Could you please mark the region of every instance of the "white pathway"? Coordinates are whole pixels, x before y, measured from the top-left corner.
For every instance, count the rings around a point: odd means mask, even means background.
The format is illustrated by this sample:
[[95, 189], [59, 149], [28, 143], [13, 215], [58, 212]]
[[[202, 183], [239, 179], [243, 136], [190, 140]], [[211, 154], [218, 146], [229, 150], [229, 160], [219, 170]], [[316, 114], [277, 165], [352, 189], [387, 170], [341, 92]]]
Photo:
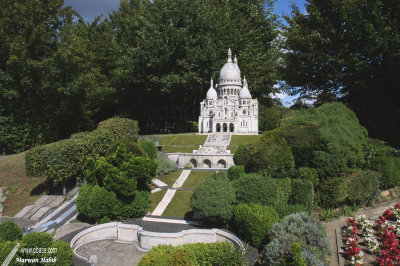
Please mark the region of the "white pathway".
[[[176, 189], [168, 189], [166, 193], [151, 215], [156, 216], [161, 216], [162, 214], [165, 210], [172, 199], [176, 191]], [[185, 170], [187, 169], [183, 170], [181, 174], [172, 187], [175, 188], [181, 188], [181, 187], [189, 175], [191, 171], [192, 170]]]

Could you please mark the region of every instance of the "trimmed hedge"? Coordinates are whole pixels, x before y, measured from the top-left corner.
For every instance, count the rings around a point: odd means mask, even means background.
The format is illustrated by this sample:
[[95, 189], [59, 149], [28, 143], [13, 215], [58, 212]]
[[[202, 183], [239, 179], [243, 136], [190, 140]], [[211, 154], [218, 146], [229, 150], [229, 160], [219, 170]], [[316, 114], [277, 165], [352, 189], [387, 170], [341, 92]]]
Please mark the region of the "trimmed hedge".
[[290, 179], [276, 179], [263, 176], [259, 174], [247, 174], [233, 182], [233, 186], [235, 190], [236, 197], [237, 203], [255, 203], [263, 205], [287, 204], [290, 193]]
[[305, 167], [300, 167], [298, 170], [298, 177], [303, 180], [307, 180], [312, 182], [313, 184], [317, 184], [319, 183], [318, 174], [317, 170], [313, 168]]
[[400, 158], [393, 157], [387, 156], [379, 156], [375, 158], [374, 157], [372, 169], [379, 171], [382, 175], [380, 179], [380, 184], [382, 189], [387, 189], [400, 185]]
[[245, 167], [248, 165], [251, 160], [251, 154], [253, 151], [256, 145], [254, 144], [240, 144], [238, 148], [235, 152], [233, 157], [235, 165], [241, 165]]
[[216, 243], [206, 243], [186, 244], [174, 247], [170, 245], [159, 245], [153, 248], [141, 258], [138, 265], [141, 266], [177, 265], [245, 265], [245, 257], [241, 251], [233, 249], [231, 244], [227, 242], [218, 242]]
[[297, 204], [302, 205], [306, 207], [308, 211], [312, 210], [314, 206], [314, 188], [312, 182], [307, 180], [293, 179], [292, 182], [292, 192], [291, 196], [290, 201], [293, 204]]
[[0, 223], [0, 242], [11, 241], [13, 241], [21, 239], [23, 235], [23, 231], [22, 230], [18, 225], [11, 221], [9, 221], [7, 220]]
[[332, 178], [322, 182], [319, 186], [317, 194], [319, 205], [326, 208], [331, 208], [339, 206], [344, 203], [347, 197], [347, 191], [346, 182], [344, 178]]
[[113, 134], [117, 136], [117, 138], [124, 138], [122, 137], [128, 138], [133, 140], [137, 140], [137, 135], [138, 137], [139, 131], [138, 123], [137, 121], [125, 118], [114, 117], [100, 122], [97, 128], [100, 129], [105, 129], [110, 130]]
[[264, 206], [252, 203], [248, 204], [243, 203], [236, 206], [234, 214], [234, 223], [239, 235], [245, 240], [249, 242], [252, 245], [259, 247], [267, 241], [268, 232], [273, 224], [279, 220], [279, 216], [273, 207], [269, 206]]
[[98, 157], [104, 155], [112, 143], [119, 138], [125, 138], [134, 139], [138, 131], [137, 122], [132, 120], [127, 119], [113, 118], [99, 123], [98, 129], [88, 133], [83, 133], [79, 135], [75, 135], [72, 139], [63, 140], [53, 143], [33, 148], [28, 151], [25, 158], [26, 172], [28, 177], [46, 176], [50, 184], [56, 185], [60, 183], [64, 183], [73, 178], [80, 178], [83, 174], [83, 166], [87, 157]]
[[276, 211], [278, 214], [280, 219], [288, 215], [300, 212], [310, 213], [309, 209], [305, 206], [297, 204], [276, 204], [273, 206]]

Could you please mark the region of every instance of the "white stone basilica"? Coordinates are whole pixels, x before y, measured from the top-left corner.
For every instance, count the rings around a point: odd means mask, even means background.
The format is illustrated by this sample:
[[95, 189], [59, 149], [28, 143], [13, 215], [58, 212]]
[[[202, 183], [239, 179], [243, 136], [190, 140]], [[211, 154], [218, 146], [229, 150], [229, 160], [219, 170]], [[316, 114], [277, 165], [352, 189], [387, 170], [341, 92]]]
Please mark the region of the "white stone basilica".
[[199, 133], [225, 132], [229, 132], [233, 134], [245, 134], [258, 135], [258, 103], [257, 99], [252, 99], [246, 79], [243, 79], [243, 88], [240, 70], [238, 66], [237, 57], [232, 62], [232, 54], [229, 48], [227, 62], [221, 69], [218, 81], [214, 88], [212, 78], [211, 85], [207, 93], [206, 98], [201, 103], [200, 110], [200, 114], [198, 122], [199, 128]]

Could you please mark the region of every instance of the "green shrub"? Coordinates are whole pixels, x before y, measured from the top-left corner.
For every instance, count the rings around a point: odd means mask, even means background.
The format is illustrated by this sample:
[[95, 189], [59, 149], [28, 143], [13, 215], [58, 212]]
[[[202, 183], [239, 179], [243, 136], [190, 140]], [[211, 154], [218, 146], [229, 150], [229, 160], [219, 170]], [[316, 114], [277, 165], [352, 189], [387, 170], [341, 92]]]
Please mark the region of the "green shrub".
[[9, 220], [1, 222], [0, 223], [0, 242], [9, 241], [13, 241], [21, 239], [23, 234], [22, 230], [18, 225], [11, 221], [7, 221]]
[[117, 198], [114, 192], [108, 192], [105, 188], [97, 186], [86, 185], [81, 187], [76, 201], [76, 205], [79, 212], [83, 215], [97, 222], [101, 220], [104, 217], [115, 217], [120, 211], [122, 204]]
[[127, 152], [123, 146], [120, 146], [112, 156], [101, 157], [96, 161], [90, 157], [85, 164], [85, 180], [90, 184], [97, 184], [106, 187], [108, 191], [113, 191], [120, 197], [130, 197], [138, 189], [147, 189], [147, 185], [156, 174], [157, 164], [156, 162], [148, 158], [136, 157], [132, 154]]
[[51, 246], [53, 241], [52, 237], [48, 234], [44, 232], [32, 232], [27, 234], [22, 238], [21, 247], [34, 248], [32, 247], [47, 248]]
[[374, 202], [380, 195], [379, 183], [382, 175], [379, 173], [374, 171], [368, 170], [367, 171], [357, 170], [351, 174], [352, 177], [346, 180], [347, 186], [347, 198], [350, 204], [354, 204], [358, 206], [370, 204]]
[[133, 140], [137, 140], [137, 136], [139, 132], [138, 122], [134, 120], [123, 118], [115, 117], [103, 121], [98, 124], [98, 129], [107, 129], [117, 136], [116, 138], [128, 138]]
[[147, 212], [149, 207], [149, 192], [145, 191], [135, 191], [133, 200], [126, 202], [122, 202], [124, 203], [120, 209], [118, 216], [123, 219], [130, 218], [135, 218], [144, 216]]
[[303, 180], [307, 180], [312, 182], [313, 184], [317, 184], [319, 183], [318, 174], [317, 170], [313, 168], [305, 167], [300, 167], [298, 170], [298, 177]]
[[290, 201], [293, 204], [297, 204], [305, 206], [310, 212], [313, 209], [314, 205], [314, 188], [312, 182], [311, 182], [307, 180], [293, 179], [292, 182], [292, 192], [291, 196]]
[[253, 151], [255, 147], [255, 145], [253, 144], [240, 144], [238, 148], [235, 152], [233, 157], [235, 165], [241, 165], [246, 167], [246, 165], [248, 165], [251, 159], [251, 154]]
[[387, 189], [400, 185], [400, 158], [385, 156], [379, 156], [375, 158], [374, 157], [372, 168], [373, 169], [381, 173], [382, 173], [381, 179], [380, 180], [380, 184], [382, 189]]
[[153, 141], [149, 139], [139, 140], [138, 144], [145, 152], [148, 156], [148, 157], [152, 159], [156, 159], [157, 157], [158, 152], [157, 147]]
[[295, 242], [294, 241], [291, 245], [290, 250], [290, 254], [288, 254], [282, 255], [280, 259], [281, 265], [285, 265], [302, 266], [307, 266], [307, 264], [301, 256], [301, 247], [299, 243]]
[[52, 143], [48, 144], [32, 148], [26, 152], [25, 159], [26, 175], [29, 177], [36, 177], [43, 176], [47, 168], [47, 163], [50, 157], [52, 156], [50, 151], [52, 150], [55, 143]]
[[331, 178], [333, 179], [326, 180], [320, 183], [318, 190], [317, 197], [319, 204], [324, 207], [330, 208], [339, 206], [344, 203], [348, 195], [347, 194], [348, 191], [346, 185], [346, 180], [343, 178]]
[[160, 153], [158, 156], [157, 161], [158, 162], [157, 171], [156, 175], [163, 175], [168, 174], [176, 170], [177, 168], [177, 167], [176, 163], [172, 161], [164, 154]]
[[238, 179], [244, 175], [245, 174], [244, 167], [243, 165], [239, 165], [235, 166], [231, 166], [228, 170], [228, 178], [232, 181]]
[[285, 139], [292, 152], [296, 166], [306, 166], [310, 165], [312, 161], [314, 156], [312, 151], [320, 149], [321, 144], [320, 135], [318, 126], [311, 124], [288, 124], [277, 129], [273, 131], [264, 133], [267, 135], [273, 135], [280, 139]]
[[74, 265], [72, 263], [72, 258], [73, 254], [72, 249], [69, 244], [70, 243], [61, 240], [57, 240], [49, 247], [57, 249], [57, 253], [55, 254], [47, 254], [51, 257], [55, 257], [53, 256], [56, 255], [56, 259], [57, 265], [66, 266]]
[[194, 121], [189, 121], [187, 122], [189, 127], [190, 132], [196, 132], [197, 134], [198, 130], [198, 122]]
[[85, 153], [85, 159], [88, 155], [89, 156], [97, 158], [100, 156], [104, 156], [112, 143], [117, 139], [118, 139], [118, 136], [108, 129], [102, 128], [93, 131], [88, 134], [83, 138], [80, 140], [84, 141], [85, 150], [84, 155]]
[[264, 206], [252, 203], [248, 204], [243, 203], [236, 206], [234, 214], [234, 223], [237, 230], [239, 234], [243, 239], [247, 241], [252, 245], [259, 247], [266, 242], [267, 238], [268, 232], [273, 224], [279, 220], [279, 217], [274, 208], [270, 206]]
[[265, 131], [274, 129], [278, 127], [280, 122], [281, 114], [280, 110], [275, 106], [267, 107], [261, 104], [259, 104], [259, 111], [258, 109], [259, 115], [259, 130], [261, 131]]
[[217, 174], [213, 174], [208, 177], [193, 190], [193, 195], [191, 196], [190, 203], [193, 210], [204, 217], [214, 217], [218, 218], [222, 222], [226, 222], [230, 220], [232, 216], [234, 209], [234, 204], [236, 199], [233, 187], [227, 176], [225, 172], [220, 172]]
[[[18, 241], [3, 241], [5, 242], [0, 241], [0, 262], [4, 262], [7, 257], [12, 250], [18, 243]], [[17, 256], [14, 256], [9, 265], [16, 265], [15, 261], [16, 257]]]
[[247, 172], [256, 172], [265, 171], [273, 177], [282, 177], [286, 176], [288, 172], [294, 168], [294, 159], [291, 151], [285, 140], [274, 137], [268, 137], [265, 135], [262, 139], [261, 143], [256, 146], [249, 156], [251, 157], [248, 162], [245, 166]]
[[281, 219], [286, 216], [292, 214], [299, 212], [310, 212], [307, 207], [302, 205], [296, 204], [274, 204], [273, 206], [276, 211], [279, 215], [280, 220]]
[[278, 182], [278, 198], [277, 202], [274, 203], [276, 204], [284, 204], [288, 203], [291, 193], [292, 195], [292, 190], [291, 179], [289, 178], [284, 178], [282, 179], [276, 179], [276, 182]]
[[367, 142], [367, 130], [361, 126], [354, 112], [341, 103], [334, 103], [324, 104], [317, 108], [310, 108], [305, 110], [301, 110], [292, 120], [289, 124], [298, 125], [310, 124], [319, 127], [321, 145], [320, 149], [313, 152], [314, 157], [313, 162], [313, 166], [318, 169], [319, 177], [327, 178], [337, 176], [350, 167], [354, 167], [363, 164], [365, 155], [364, 153]]
[[128, 138], [121, 138], [116, 140], [109, 146], [109, 147], [105, 155], [107, 156], [111, 156], [112, 155], [117, 151], [118, 147], [123, 146], [126, 150], [127, 152], [131, 153], [137, 157], [147, 157], [147, 155], [145, 151], [134, 141]]
[[80, 139], [84, 138], [91, 133], [89, 132], [91, 131], [86, 131], [82, 132], [78, 132], [73, 134], [71, 134], [70, 139]]
[[279, 203], [287, 204], [287, 199], [285, 190], [281, 195], [281, 190], [279, 180], [280, 179], [276, 179], [265, 177], [259, 174], [247, 174], [242, 177], [238, 179], [233, 182], [233, 186], [235, 190], [236, 199], [238, 203], [255, 203], [263, 205], [273, 205]]
[[147, 254], [143, 255], [139, 262], [138, 266], [175, 265], [245, 265], [245, 258], [241, 251], [235, 250], [233, 249], [231, 244], [227, 242], [218, 242], [216, 243], [206, 243], [186, 244], [174, 247], [170, 245], [159, 245], [151, 249]]
[[328, 254], [330, 254], [329, 242], [322, 224], [311, 216], [304, 213], [295, 213], [297, 214], [292, 214], [285, 217], [280, 221], [274, 224], [269, 232], [269, 236], [271, 240], [265, 247], [261, 254], [261, 258], [264, 264], [268, 265], [279, 264], [281, 256], [290, 253], [291, 244], [295, 242], [299, 243], [303, 251], [308, 252], [307, 257], [302, 253], [302, 258], [308, 263], [310, 259], [313, 259], [315, 264], [309, 264], [312, 265], [323, 265], [321, 263]]

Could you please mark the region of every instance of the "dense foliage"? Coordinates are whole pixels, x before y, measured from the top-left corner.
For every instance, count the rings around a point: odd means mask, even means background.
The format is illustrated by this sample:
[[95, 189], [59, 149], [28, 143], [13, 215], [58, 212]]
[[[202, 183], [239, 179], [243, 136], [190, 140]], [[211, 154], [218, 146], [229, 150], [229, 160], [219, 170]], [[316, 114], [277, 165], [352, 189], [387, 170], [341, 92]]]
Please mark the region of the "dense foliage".
[[234, 204], [236, 199], [233, 187], [227, 176], [225, 172], [218, 172], [220, 173], [211, 175], [204, 180], [201, 184], [194, 188], [192, 198], [191, 196], [190, 203], [193, 209], [193, 210], [204, 217], [214, 217], [218, 219], [222, 222], [226, 222], [230, 220], [233, 214], [234, 208]]
[[157, 148], [155, 144], [152, 140], [148, 139], [143, 139], [145, 140], [140, 140], [138, 143], [139, 147], [140, 147], [144, 150], [148, 157], [152, 159], [156, 159], [157, 157], [158, 152]]
[[2, 221], [4, 222], [0, 222], [0, 242], [11, 241], [13, 241], [18, 240], [22, 238], [22, 230], [18, 225], [11, 221]]
[[141, 258], [138, 265], [142, 266], [170, 265], [245, 265], [245, 257], [241, 251], [233, 249], [231, 244], [227, 242], [219, 242], [215, 243], [207, 243], [209, 244], [201, 243], [180, 245], [175, 247], [170, 245], [161, 245], [154, 247], [146, 254]]
[[300, 244], [302, 251], [302, 257], [307, 263], [307, 265], [321, 265], [324, 260], [324, 257], [330, 253], [329, 246], [329, 242], [326, 236], [323, 225], [318, 221], [312, 217], [304, 213], [296, 213], [285, 217], [280, 221], [274, 224], [269, 232], [270, 242], [265, 247], [265, 248], [261, 254], [262, 262], [268, 265], [273, 264], [279, 264], [282, 255], [286, 256], [291, 253], [291, 244], [295, 242]]
[[234, 222], [236, 229], [241, 237], [243, 239], [247, 241], [254, 246], [259, 247], [267, 241], [268, 232], [271, 228], [271, 226], [279, 220], [279, 216], [274, 208], [269, 206], [264, 206], [257, 204], [250, 203], [250, 204], [243, 203], [236, 206], [234, 213]]

